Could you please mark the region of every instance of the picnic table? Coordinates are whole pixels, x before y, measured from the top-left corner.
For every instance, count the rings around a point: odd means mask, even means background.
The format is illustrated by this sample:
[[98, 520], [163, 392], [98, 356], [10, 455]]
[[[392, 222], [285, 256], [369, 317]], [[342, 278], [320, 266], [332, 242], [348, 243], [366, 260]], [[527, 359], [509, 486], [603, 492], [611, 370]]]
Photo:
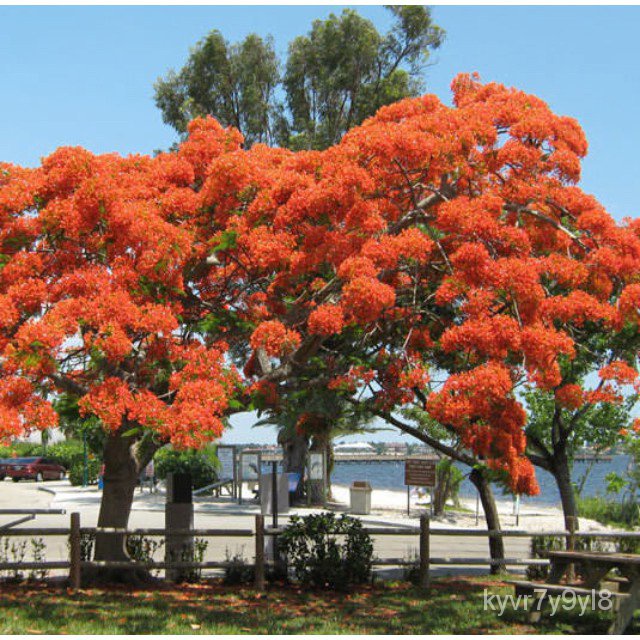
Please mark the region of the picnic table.
[[547, 583], [552, 584], [559, 584], [572, 564], [581, 564], [585, 581], [583, 587], [589, 590], [599, 588], [602, 581], [612, 569], [617, 569], [628, 581], [628, 591], [620, 601], [615, 620], [609, 629], [609, 634], [622, 634], [629, 625], [636, 609], [640, 609], [640, 554], [567, 551], [550, 551], [547, 555], [551, 563], [551, 568]]

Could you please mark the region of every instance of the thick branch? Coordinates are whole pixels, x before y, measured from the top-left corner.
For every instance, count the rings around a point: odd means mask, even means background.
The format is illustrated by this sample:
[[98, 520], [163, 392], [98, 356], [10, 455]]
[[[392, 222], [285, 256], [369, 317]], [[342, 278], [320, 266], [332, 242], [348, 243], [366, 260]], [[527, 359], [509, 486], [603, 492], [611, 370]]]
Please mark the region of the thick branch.
[[504, 207], [509, 211], [512, 211], [518, 213], [522, 213], [530, 215], [546, 222], [567, 235], [586, 252], [589, 251], [588, 247], [581, 241], [580, 237], [564, 226], [553, 218], [536, 210], [513, 204], [508, 204]]
[[[406, 433], [425, 443], [444, 454], [471, 467], [477, 466], [478, 462], [474, 458], [443, 443], [424, 432], [394, 417], [392, 414], [367, 406], [367, 410]], [[356, 406], [361, 406], [367, 404], [349, 398], [350, 403]]]
[[55, 384], [59, 388], [66, 392], [82, 396], [86, 395], [88, 391], [80, 384], [68, 377], [62, 374], [50, 374], [50, 378]]

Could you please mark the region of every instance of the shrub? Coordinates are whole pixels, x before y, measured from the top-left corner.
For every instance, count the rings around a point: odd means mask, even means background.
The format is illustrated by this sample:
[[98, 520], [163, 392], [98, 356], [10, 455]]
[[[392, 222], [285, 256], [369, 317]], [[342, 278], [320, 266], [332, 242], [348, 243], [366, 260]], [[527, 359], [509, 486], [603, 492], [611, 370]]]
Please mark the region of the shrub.
[[66, 468], [68, 470], [78, 463], [82, 464], [84, 456], [84, 447], [82, 441], [78, 440], [64, 440], [49, 446], [47, 452], [47, 456]]
[[[73, 486], [80, 486], [83, 484], [84, 468], [84, 461], [81, 459], [71, 466], [68, 471], [68, 475], [70, 482]], [[99, 473], [102, 463], [94, 458], [89, 458], [87, 462], [87, 480], [89, 485], [97, 483]]]
[[164, 448], [157, 452], [155, 459], [155, 471], [158, 478], [162, 480], [166, 479], [168, 473], [190, 473], [194, 489], [202, 488], [215, 482], [218, 478], [218, 463], [216, 455], [207, 450], [202, 451], [188, 450], [181, 451], [170, 448]]
[[[152, 563], [156, 562], [155, 555], [157, 551], [161, 551], [165, 544], [164, 540], [137, 534], [126, 536], [125, 545], [127, 553], [134, 562], [147, 563]], [[157, 577], [159, 570], [154, 570]]]
[[[27, 561], [37, 563], [46, 562], [46, 546], [42, 538], [34, 538], [19, 540], [0, 537], [0, 563], [16, 563], [21, 564]], [[4, 577], [10, 581], [17, 582], [24, 580], [25, 575], [19, 566], [12, 569], [0, 570], [0, 577]], [[49, 569], [34, 569], [29, 570], [26, 576], [28, 580], [32, 581], [43, 580], [49, 575]]]
[[597, 496], [594, 497], [584, 498], [578, 500], [578, 508], [579, 516], [582, 517], [595, 520], [603, 524], [618, 526], [627, 528], [640, 526], [640, 505], [634, 500], [616, 501], [610, 495], [608, 498]]
[[[19, 565], [25, 562], [27, 551], [27, 541], [5, 538], [0, 538], [0, 562], [5, 563], [16, 563]], [[2, 570], [0, 573], [12, 581], [17, 582], [21, 581], [24, 577], [24, 575], [18, 566], [11, 569]]]
[[4, 447], [0, 447], [0, 459], [4, 458], [21, 457], [33, 457], [46, 455], [44, 453], [44, 448], [41, 444], [26, 442], [15, 442], [8, 446]]
[[353, 585], [368, 582], [371, 577], [373, 546], [370, 536], [364, 529], [360, 520], [344, 515], [338, 518], [332, 513], [322, 513], [303, 517], [292, 516], [288, 525], [278, 540], [280, 548], [295, 578], [305, 585], [320, 588], [345, 589]]
[[[209, 543], [205, 538], [194, 538], [192, 546], [188, 544], [183, 545], [181, 548], [172, 550], [167, 553], [167, 559], [171, 562], [184, 562], [203, 563]], [[181, 576], [179, 582], [197, 582], [201, 580], [202, 576], [202, 567], [194, 567], [180, 571]]]
[[253, 583], [255, 574], [254, 566], [246, 562], [242, 550], [238, 551], [232, 555], [227, 548], [225, 554], [227, 563], [230, 563], [225, 567], [224, 584], [231, 586], [243, 585]]
[[[80, 537], [80, 553], [81, 561], [92, 561], [93, 557], [96, 537], [95, 533], [89, 532], [81, 532]], [[70, 540], [67, 540], [67, 547], [70, 552]]]

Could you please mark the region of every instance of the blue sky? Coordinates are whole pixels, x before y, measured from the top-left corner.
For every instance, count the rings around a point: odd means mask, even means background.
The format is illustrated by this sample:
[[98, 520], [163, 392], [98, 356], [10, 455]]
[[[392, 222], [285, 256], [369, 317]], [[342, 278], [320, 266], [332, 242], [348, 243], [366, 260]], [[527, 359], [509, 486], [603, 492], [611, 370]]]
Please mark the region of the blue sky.
[[[153, 102], [153, 82], [171, 67], [181, 67], [191, 46], [212, 29], [217, 28], [232, 42], [252, 32], [274, 35], [278, 52], [285, 54], [288, 41], [308, 30], [312, 20], [342, 10], [342, 6], [168, 7], [112, 7], [0, 7], [0, 160], [32, 166], [60, 145], [81, 145], [95, 152], [146, 153], [169, 146], [176, 138], [172, 129], [164, 124]], [[428, 91], [450, 103], [449, 83], [458, 72], [478, 71], [484, 80], [494, 80], [532, 92], [547, 101], [555, 112], [576, 117], [584, 128], [591, 148], [583, 166], [583, 189], [596, 195], [617, 219], [640, 214], [640, 191], [637, 187], [640, 143], [640, 7], [596, 7], [434, 6], [433, 19], [447, 31], [447, 38], [426, 73]], [[225, 441], [273, 441], [273, 433], [265, 428], [248, 430], [249, 419], [241, 419]], [[380, 6], [361, 6], [356, 9], [384, 31], [390, 25], [389, 13]], [[396, 435], [372, 434], [373, 439], [396, 439]]]

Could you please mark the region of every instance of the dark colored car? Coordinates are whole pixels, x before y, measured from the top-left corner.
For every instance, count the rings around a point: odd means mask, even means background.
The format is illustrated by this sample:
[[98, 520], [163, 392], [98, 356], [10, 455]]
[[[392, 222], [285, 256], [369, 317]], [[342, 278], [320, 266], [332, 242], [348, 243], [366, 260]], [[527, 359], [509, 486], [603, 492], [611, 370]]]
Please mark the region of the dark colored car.
[[25, 479], [31, 479], [41, 482], [45, 480], [53, 480], [64, 479], [67, 470], [59, 464], [45, 457], [25, 457], [7, 460], [3, 460], [0, 466], [0, 478], [9, 477], [15, 482]]

